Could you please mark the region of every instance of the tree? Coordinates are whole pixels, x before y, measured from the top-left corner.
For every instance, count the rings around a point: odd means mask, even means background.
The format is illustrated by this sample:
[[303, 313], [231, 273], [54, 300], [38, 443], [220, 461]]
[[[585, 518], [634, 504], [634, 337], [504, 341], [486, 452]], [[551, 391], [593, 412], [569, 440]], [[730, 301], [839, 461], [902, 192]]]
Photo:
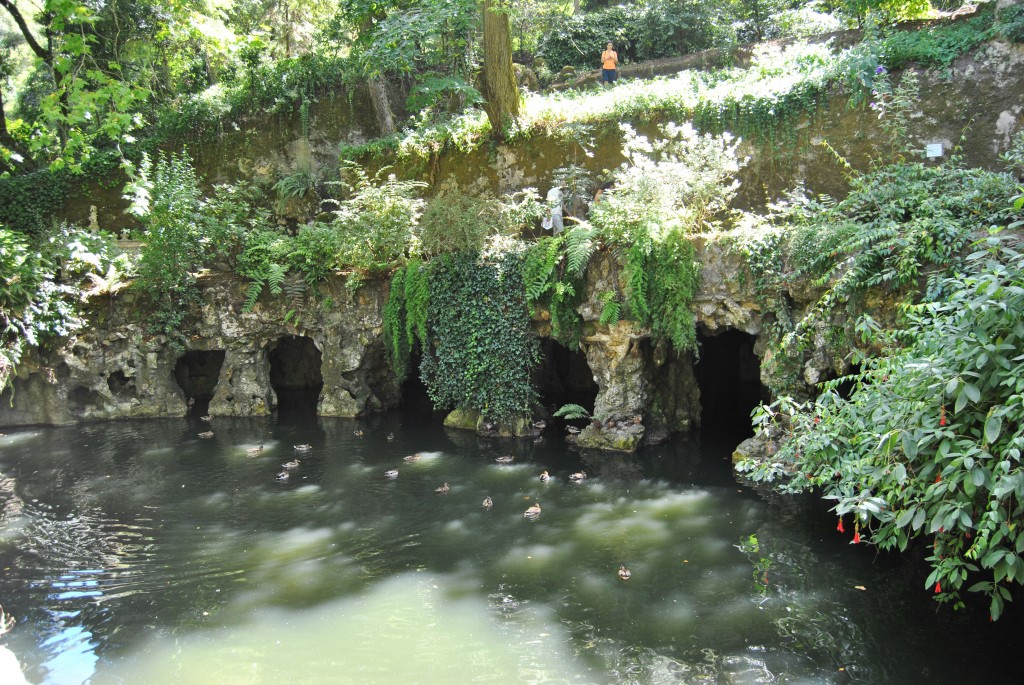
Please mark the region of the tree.
[[482, 91], [484, 98], [484, 107], [491, 125], [494, 136], [499, 140], [503, 138], [505, 125], [518, 118], [520, 110], [520, 96], [512, 64], [512, 54], [507, 7], [502, 4], [502, 0], [483, 0], [483, 47], [484, 59], [482, 85]]
[[22, 38], [53, 83], [52, 90], [42, 100], [39, 120], [33, 123], [30, 151], [44, 158], [56, 169], [67, 167], [77, 172], [93, 152], [97, 143], [106, 140], [115, 144], [123, 141], [130, 131], [142, 124], [137, 110], [149, 95], [149, 90], [123, 80], [121, 63], [113, 60], [99, 61], [93, 56], [93, 45], [99, 40], [93, 28], [98, 17], [89, 4], [78, 0], [44, 0], [42, 11], [36, 16], [43, 38], [36, 36], [16, 0], [0, 0], [0, 5], [14, 21]]

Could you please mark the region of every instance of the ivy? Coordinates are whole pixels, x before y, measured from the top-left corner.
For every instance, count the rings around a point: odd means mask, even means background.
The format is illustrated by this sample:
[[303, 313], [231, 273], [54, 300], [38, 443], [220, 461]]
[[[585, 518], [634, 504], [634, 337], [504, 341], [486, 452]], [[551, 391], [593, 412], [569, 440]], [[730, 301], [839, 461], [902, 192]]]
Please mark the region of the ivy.
[[434, 406], [477, 410], [488, 420], [506, 424], [530, 414], [536, 395], [531, 383], [531, 372], [539, 362], [539, 349], [532, 331], [526, 304], [522, 256], [515, 250], [493, 255], [447, 254], [433, 261], [430, 269], [429, 288], [429, 332], [432, 345], [424, 354], [421, 371]]

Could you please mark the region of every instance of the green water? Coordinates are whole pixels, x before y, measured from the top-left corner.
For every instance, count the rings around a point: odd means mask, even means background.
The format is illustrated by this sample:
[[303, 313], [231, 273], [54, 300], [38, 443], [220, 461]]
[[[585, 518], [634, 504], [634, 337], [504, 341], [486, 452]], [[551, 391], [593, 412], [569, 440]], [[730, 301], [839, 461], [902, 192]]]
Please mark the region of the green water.
[[[810, 501], [761, 495], [733, 481], [726, 458], [735, 439], [680, 441], [633, 456], [581, 455], [568, 449], [551, 428], [545, 441], [489, 442], [394, 414], [364, 422], [324, 419], [303, 427], [280, 425], [269, 419], [214, 419], [212, 440], [197, 438], [206, 425], [174, 420], [12, 431], [0, 439], [0, 605], [19, 622], [2, 642], [18, 656], [31, 683], [943, 683], [996, 682], [1012, 669], [1014, 633], [985, 625], [972, 613], [952, 619], [923, 592], [920, 566], [850, 545], [821, 506]], [[301, 462], [284, 483], [274, 479], [282, 464], [297, 456]], [[523, 518], [524, 509], [538, 501], [543, 511], [536, 521]], [[582, 468], [590, 477], [574, 485], [567, 475]], [[620, 563], [633, 571], [628, 583], [616, 577]], [[516, 455], [511, 466], [493, 461], [504, 453]], [[291, 446], [309, 442], [314, 449], [299, 455]], [[412, 464], [401, 459], [414, 451], [424, 455]], [[545, 468], [553, 475], [546, 484], [536, 477]], [[493, 509], [480, 507], [485, 495], [493, 498]], [[447, 481], [448, 494], [433, 492]]]

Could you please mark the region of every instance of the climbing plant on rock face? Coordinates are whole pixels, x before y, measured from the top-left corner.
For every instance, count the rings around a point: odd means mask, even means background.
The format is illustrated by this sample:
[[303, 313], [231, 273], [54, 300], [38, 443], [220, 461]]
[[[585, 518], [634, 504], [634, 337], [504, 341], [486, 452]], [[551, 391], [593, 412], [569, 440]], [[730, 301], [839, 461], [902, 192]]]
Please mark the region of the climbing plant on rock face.
[[506, 424], [530, 413], [535, 394], [530, 381], [531, 371], [539, 361], [539, 349], [532, 332], [524, 294], [521, 254], [516, 250], [480, 256], [466, 253], [444, 255], [433, 262], [430, 268], [428, 333], [432, 344], [429, 350], [425, 350], [421, 370], [431, 399], [436, 407], [472, 409], [480, 412], [486, 419]]

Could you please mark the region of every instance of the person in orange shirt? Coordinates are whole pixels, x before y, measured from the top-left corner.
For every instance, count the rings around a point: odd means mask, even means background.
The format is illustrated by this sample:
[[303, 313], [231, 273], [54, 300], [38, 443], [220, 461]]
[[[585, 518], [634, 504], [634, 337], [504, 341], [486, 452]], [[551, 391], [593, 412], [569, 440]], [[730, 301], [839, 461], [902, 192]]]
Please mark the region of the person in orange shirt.
[[608, 42], [605, 51], [601, 54], [602, 68], [602, 83], [613, 84], [617, 77], [617, 67], [618, 57], [612, 42]]

